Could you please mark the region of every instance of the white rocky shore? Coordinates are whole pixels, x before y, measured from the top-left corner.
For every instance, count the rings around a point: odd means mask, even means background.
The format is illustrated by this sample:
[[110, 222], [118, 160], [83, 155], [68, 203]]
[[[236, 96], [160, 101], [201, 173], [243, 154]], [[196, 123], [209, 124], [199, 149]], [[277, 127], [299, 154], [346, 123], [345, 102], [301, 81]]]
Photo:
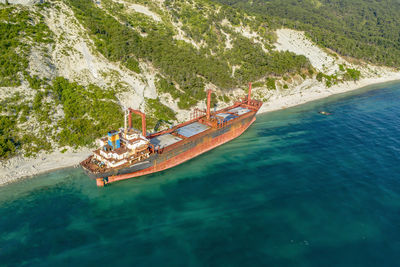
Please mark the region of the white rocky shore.
[[[371, 85], [400, 80], [400, 72], [389, 72], [377, 77], [371, 77], [362, 79], [356, 82], [347, 82], [335, 85], [325, 90], [324, 85], [313, 80], [306, 81], [300, 85], [295, 87], [285, 94], [280, 94], [272, 95], [268, 102], [264, 103], [259, 112], [260, 113], [270, 112], [295, 106], [333, 95], [352, 91]], [[307, 90], [303, 89], [307, 88]]]
[[0, 186], [17, 180], [24, 177], [29, 177], [50, 171], [55, 171], [53, 170], [69, 167], [78, 166], [79, 162], [86, 158], [91, 154], [91, 150], [86, 148], [76, 151], [62, 153], [59, 151], [51, 153], [41, 153], [34, 158], [26, 158], [22, 156], [18, 156], [5, 161], [0, 163]]

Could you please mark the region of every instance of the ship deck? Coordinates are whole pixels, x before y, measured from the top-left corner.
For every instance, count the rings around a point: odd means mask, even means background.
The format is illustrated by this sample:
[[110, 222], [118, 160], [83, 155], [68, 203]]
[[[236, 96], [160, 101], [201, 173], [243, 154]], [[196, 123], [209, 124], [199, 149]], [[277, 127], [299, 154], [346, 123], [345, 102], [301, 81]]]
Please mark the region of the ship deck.
[[[234, 124], [243, 118], [255, 115], [263, 102], [255, 100], [244, 101], [237, 102], [233, 105], [212, 113], [209, 113], [209, 119], [205, 113], [200, 112], [192, 114], [201, 114], [188, 121], [166, 130], [154, 133], [146, 136], [149, 139], [151, 146], [146, 149], [150, 154], [154, 153], [161, 154], [170, 150], [172, 150], [181, 145], [185, 145], [187, 141], [196, 139], [201, 136], [210, 134], [213, 131], [227, 127]], [[133, 161], [127, 161], [127, 162], [115, 167], [100, 166], [94, 157], [96, 153], [94, 154], [82, 162], [81, 163], [82, 167], [92, 174], [98, 176], [113, 170], [123, 169], [131, 165]], [[141, 159], [135, 159], [134, 162], [139, 162]]]
[[172, 145], [184, 139], [181, 138], [168, 133], [165, 134], [161, 135], [160, 135], [151, 139], [150, 142], [152, 144], [156, 147], [158, 147], [163, 148]]
[[[208, 123], [203, 118], [206, 116], [201, 116], [197, 118], [185, 123], [178, 125], [171, 129], [164, 131], [148, 136], [150, 138], [150, 142], [155, 148], [160, 149], [166, 148], [170, 146], [178, 143], [186, 139], [210, 130], [214, 127]], [[229, 107], [216, 112], [211, 115], [211, 118], [217, 122], [216, 126], [234, 122], [237, 119], [251, 112], [257, 112], [255, 111], [239, 105], [235, 107]]]

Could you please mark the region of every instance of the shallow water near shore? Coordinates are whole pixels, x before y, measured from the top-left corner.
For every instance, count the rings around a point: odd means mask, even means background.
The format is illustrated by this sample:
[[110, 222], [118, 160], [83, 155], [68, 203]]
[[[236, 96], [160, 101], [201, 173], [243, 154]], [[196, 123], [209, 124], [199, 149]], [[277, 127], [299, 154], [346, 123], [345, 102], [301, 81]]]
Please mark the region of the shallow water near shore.
[[[254, 266], [264, 265], [279, 266], [399, 266], [400, 247], [400, 83], [391, 83], [378, 90], [370, 90], [337, 96], [284, 110], [260, 115], [245, 134], [231, 142], [177, 167], [160, 173], [116, 183], [104, 188], [96, 188], [94, 181], [88, 179], [81, 169], [64, 169], [14, 183], [0, 188], [0, 266], [69, 266], [73, 265], [120, 266]], [[331, 112], [331, 116], [319, 115], [320, 110]]]

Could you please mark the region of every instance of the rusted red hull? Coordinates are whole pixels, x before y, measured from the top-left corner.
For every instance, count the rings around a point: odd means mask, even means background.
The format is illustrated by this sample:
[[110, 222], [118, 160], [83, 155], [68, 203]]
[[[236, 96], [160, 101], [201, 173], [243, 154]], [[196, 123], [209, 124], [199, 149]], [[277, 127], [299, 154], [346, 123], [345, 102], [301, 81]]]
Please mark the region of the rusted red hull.
[[[162, 157], [158, 157], [154, 159], [151, 166], [147, 168], [130, 173], [108, 176], [107, 179], [101, 178], [96, 179], [98, 186], [103, 186], [106, 184], [149, 174], [165, 170], [171, 168], [187, 161], [236, 138], [239, 136], [256, 120], [255, 113], [250, 114], [250, 116], [246, 116], [239, 122], [232, 124], [226, 132], [214, 137], [212, 133], [204, 136], [197, 136], [196, 139], [201, 139], [201, 142], [197, 144], [192, 148], [172, 156], [170, 151], [172, 151], [177, 148], [173, 146], [167, 151], [164, 152], [166, 156]], [[190, 143], [190, 140], [186, 141]]]

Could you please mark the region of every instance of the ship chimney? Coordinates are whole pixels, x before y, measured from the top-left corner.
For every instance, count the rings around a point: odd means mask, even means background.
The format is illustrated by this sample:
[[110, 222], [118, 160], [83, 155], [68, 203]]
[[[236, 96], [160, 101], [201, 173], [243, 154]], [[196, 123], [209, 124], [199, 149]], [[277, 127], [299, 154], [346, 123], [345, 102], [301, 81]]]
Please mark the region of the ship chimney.
[[206, 92], [208, 93], [207, 98], [207, 111], [206, 115], [207, 114], [206, 116], [208, 121], [210, 118], [210, 111], [211, 95], [211, 89], [210, 89]]
[[249, 88], [248, 93], [247, 104], [250, 105], [251, 95], [252, 84], [253, 83], [249, 82]]

